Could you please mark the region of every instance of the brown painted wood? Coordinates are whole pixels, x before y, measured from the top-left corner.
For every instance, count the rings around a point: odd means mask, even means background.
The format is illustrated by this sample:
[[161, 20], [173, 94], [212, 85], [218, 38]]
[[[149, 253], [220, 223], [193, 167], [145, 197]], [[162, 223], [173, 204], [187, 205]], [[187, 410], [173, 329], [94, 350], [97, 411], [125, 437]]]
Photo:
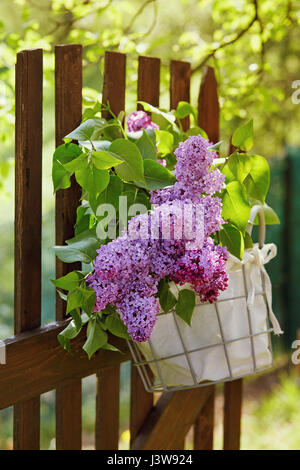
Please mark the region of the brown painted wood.
[[[40, 326], [41, 320], [41, 196], [42, 174], [42, 91], [43, 55], [41, 49], [21, 51], [17, 56], [16, 73], [16, 107], [15, 158], [15, 334]], [[40, 441], [40, 399], [38, 395], [14, 407], [14, 449], [39, 449]]]
[[[160, 59], [158, 58], [143, 56], [139, 56], [138, 63], [138, 80], [137, 101], [144, 101], [156, 107], [160, 106], [159, 105], [160, 89]], [[138, 109], [143, 109], [142, 105], [138, 105]]]
[[57, 340], [58, 333], [67, 326], [69, 319], [62, 322], [55, 322], [4, 340], [6, 348], [6, 365], [0, 365], [0, 409], [6, 408], [20, 401], [24, 401], [31, 398], [54, 389], [59, 385], [63, 386], [75, 379], [79, 379], [95, 373], [103, 367], [118, 366], [120, 362], [129, 360], [129, 353], [126, 342], [113, 336], [109, 338], [109, 342], [121, 350], [124, 354], [102, 350], [97, 352], [89, 361], [82, 346], [86, 340], [84, 330], [71, 342], [72, 355], [63, 350]]
[[[172, 60], [170, 64], [170, 109], [176, 109], [179, 101], [183, 101], [190, 102], [190, 88], [191, 66], [189, 62], [178, 61]], [[189, 117], [182, 119], [181, 122], [184, 130], [188, 129], [190, 125], [190, 121]]]
[[[153, 405], [153, 395], [145, 390], [143, 383], [138, 372], [137, 367], [131, 366], [131, 388], [130, 421], [130, 445], [132, 445], [144, 421], [152, 409]], [[138, 101], [145, 101], [157, 107], [159, 106], [160, 90], [160, 59], [151, 57], [139, 56], [138, 75], [138, 82], [137, 97]], [[149, 376], [152, 377], [152, 372], [148, 369]], [[138, 104], [137, 108], [142, 110], [142, 106]]]
[[117, 366], [105, 368], [98, 372], [97, 389], [97, 401], [96, 406], [98, 419], [96, 419], [96, 434], [95, 436], [96, 450], [114, 450], [118, 449], [119, 435], [119, 412], [120, 390], [120, 364], [115, 365]]
[[210, 395], [211, 391], [209, 387], [175, 392], [164, 393], [148, 416], [132, 446], [133, 450], [168, 450], [177, 449], [178, 442], [182, 442], [185, 436], [195, 420], [195, 414], [197, 417]]
[[[82, 47], [79, 45], [55, 46], [55, 105], [56, 127], [56, 146], [60, 145], [64, 136], [80, 124], [82, 113]], [[56, 448], [60, 450], [67, 449], [71, 450], [80, 449], [82, 441], [81, 432], [82, 423], [81, 418], [81, 381], [75, 381], [69, 386], [56, 388]], [[79, 187], [74, 180], [69, 189], [58, 191], [56, 197], [56, 245], [64, 245], [66, 239], [71, 238], [74, 234], [73, 230], [76, 219], [76, 210], [81, 196]], [[56, 276], [60, 277], [75, 269], [80, 268], [80, 263], [66, 264], [57, 259], [56, 266]], [[64, 316], [65, 306], [57, 294], [56, 315], [57, 320], [62, 320]]]
[[240, 450], [241, 419], [242, 407], [243, 380], [239, 379], [234, 381], [225, 383], [224, 386], [224, 434], [223, 438], [224, 444], [224, 450]]
[[[125, 111], [125, 98], [126, 76], [126, 55], [118, 52], [110, 52], [106, 51], [104, 61], [104, 74], [103, 83], [102, 100], [105, 104], [109, 103], [111, 109], [115, 115], [118, 115], [120, 111]], [[102, 115], [106, 118], [111, 117], [110, 114], [106, 112]]]
[[[113, 450], [118, 449], [119, 433], [119, 412], [120, 378], [120, 364], [117, 364], [112, 367], [107, 367], [98, 371], [97, 376], [96, 420], [96, 430], [95, 441], [97, 450]], [[116, 115], [125, 110], [125, 95], [126, 73], [126, 55], [114, 52], [106, 52], [105, 55], [103, 88], [103, 103], [109, 103], [112, 111]], [[105, 111], [104, 117], [110, 117]]]
[[198, 103], [198, 125], [206, 131], [211, 142], [216, 143], [219, 139], [219, 105], [217, 89], [217, 84], [213, 67], [207, 66], [204, 69], [204, 70], [200, 88]]
[[211, 393], [196, 422], [194, 428], [194, 450], [213, 450], [214, 421], [214, 409], [215, 391], [215, 387], [211, 385]]

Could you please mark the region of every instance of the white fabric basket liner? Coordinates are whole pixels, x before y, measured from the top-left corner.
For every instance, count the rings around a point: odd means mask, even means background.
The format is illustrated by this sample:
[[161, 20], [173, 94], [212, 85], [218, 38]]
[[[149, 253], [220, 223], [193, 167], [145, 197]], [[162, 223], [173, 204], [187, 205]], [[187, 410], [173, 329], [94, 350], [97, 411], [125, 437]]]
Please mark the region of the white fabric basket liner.
[[[245, 251], [242, 261], [230, 255], [227, 264], [229, 275], [229, 286], [219, 297], [217, 302], [201, 304], [198, 296], [190, 327], [174, 311], [160, 314], [149, 341], [144, 343], [129, 343], [134, 360], [134, 364], [138, 366], [142, 379], [147, 390], [167, 390], [198, 386], [202, 383], [226, 381], [261, 371], [273, 365], [270, 332], [273, 328], [275, 334], [281, 334], [282, 332], [272, 310], [271, 283], [264, 265], [277, 254], [275, 244], [266, 244], [260, 249], [256, 243], [253, 248]], [[151, 368], [155, 378], [154, 384], [146, 364]], [[178, 288], [174, 285], [172, 289], [176, 296]], [[179, 288], [189, 288], [188, 284]], [[273, 327], [269, 327], [269, 319]]]

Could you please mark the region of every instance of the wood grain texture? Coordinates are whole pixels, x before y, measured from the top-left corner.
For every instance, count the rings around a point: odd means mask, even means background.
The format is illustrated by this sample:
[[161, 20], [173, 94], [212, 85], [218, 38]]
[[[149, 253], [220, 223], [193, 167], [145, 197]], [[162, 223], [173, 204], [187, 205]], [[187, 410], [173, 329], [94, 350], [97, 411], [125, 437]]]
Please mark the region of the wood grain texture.
[[242, 407], [243, 380], [239, 379], [224, 384], [224, 434], [223, 438], [224, 444], [224, 450], [239, 450], [240, 448], [241, 421]]
[[[56, 146], [60, 145], [64, 136], [80, 124], [82, 113], [82, 47], [79, 45], [55, 46], [55, 107], [56, 129]], [[81, 381], [74, 381], [72, 385], [57, 388], [56, 395], [56, 448], [60, 450], [67, 449], [81, 449], [82, 438], [81, 433]], [[79, 185], [73, 179], [71, 187], [65, 190], [58, 190], [56, 197], [56, 245], [64, 245], [66, 240], [74, 236], [74, 226], [76, 219], [76, 209], [79, 204], [81, 193]], [[75, 269], [80, 269], [80, 263], [66, 264], [57, 259], [56, 264], [56, 276], [60, 277]], [[65, 306], [57, 294], [56, 307], [56, 320], [62, 320], [64, 316]]]
[[[144, 421], [152, 409], [153, 405], [153, 395], [145, 390], [144, 386], [139, 374], [137, 367], [131, 366], [131, 386], [130, 409], [130, 445], [132, 445]], [[138, 74], [138, 84], [137, 95], [138, 101], [145, 101], [157, 107], [159, 106], [160, 90], [160, 60], [156, 58], [141, 56], [139, 57]], [[148, 373], [150, 377], [153, 377], [152, 373], [148, 367]], [[142, 109], [142, 106], [138, 104], [138, 109]]]
[[[125, 98], [126, 76], [126, 55], [118, 52], [110, 52], [106, 51], [104, 61], [104, 74], [103, 83], [102, 100], [105, 104], [109, 103], [111, 109], [115, 115], [118, 115], [120, 111], [125, 111]], [[106, 112], [102, 114], [106, 119], [111, 117], [109, 113]]]
[[[95, 440], [97, 450], [114, 450], [118, 449], [119, 431], [119, 405], [120, 383], [120, 364], [117, 364], [112, 367], [107, 367], [98, 371], [97, 376], [96, 418], [96, 433]], [[105, 52], [103, 88], [103, 102], [110, 104], [111, 109], [116, 116], [122, 111], [125, 111], [125, 95], [126, 73], [126, 55], [114, 52]], [[103, 117], [110, 117], [105, 111]]]
[[215, 387], [211, 385], [211, 393], [205, 405], [201, 411], [199, 417], [198, 417], [194, 426], [194, 450], [213, 450], [214, 422], [214, 414], [215, 392]]
[[209, 66], [205, 66], [203, 74], [200, 89], [198, 101], [198, 125], [205, 130], [208, 135], [210, 141], [214, 143], [218, 142], [219, 138], [219, 105], [217, 89], [217, 84], [215, 76], [214, 68]]
[[118, 364], [114, 367], [104, 368], [98, 372], [97, 388], [96, 417], [96, 437], [95, 435], [96, 450], [114, 450], [118, 449], [119, 435], [119, 412], [120, 390], [120, 364]]
[[[15, 158], [15, 289], [15, 312], [14, 325], [16, 334], [39, 326], [41, 321], [41, 201], [42, 179], [42, 93], [43, 55], [41, 49], [21, 51], [17, 56], [16, 73], [16, 107]], [[39, 449], [40, 441], [40, 399], [38, 395], [14, 407], [14, 449]]]
[[129, 360], [129, 353], [126, 342], [113, 336], [109, 337], [109, 342], [121, 350], [124, 354], [109, 351], [99, 350], [89, 361], [82, 347], [85, 341], [85, 334], [83, 330], [72, 342], [72, 354], [67, 353], [59, 344], [57, 338], [58, 333], [67, 326], [69, 319], [61, 322], [55, 322], [4, 340], [6, 351], [6, 365], [0, 365], [0, 410], [20, 401], [24, 401], [33, 397], [49, 391], [55, 389], [58, 384], [65, 385], [74, 379], [79, 379], [95, 373], [103, 367], [118, 366], [120, 362]]
[[[160, 106], [159, 105], [160, 89], [160, 59], [158, 58], [142, 56], [139, 56], [138, 63], [138, 78], [137, 101], [145, 101], [150, 104], [156, 107]], [[143, 109], [142, 105], [138, 104], [138, 109]]]
[[132, 448], [136, 450], [173, 450], [178, 448], [178, 443], [182, 443], [186, 434], [194, 422], [196, 417], [200, 412], [210, 395], [211, 391], [209, 387], [175, 392], [164, 393], [146, 419], [138, 435], [133, 443]]
[[[172, 60], [170, 64], [170, 109], [176, 109], [179, 101], [183, 101], [190, 102], [190, 88], [191, 66], [189, 62], [178, 61]], [[189, 116], [181, 120], [183, 130], [187, 130], [190, 125], [190, 121]]]

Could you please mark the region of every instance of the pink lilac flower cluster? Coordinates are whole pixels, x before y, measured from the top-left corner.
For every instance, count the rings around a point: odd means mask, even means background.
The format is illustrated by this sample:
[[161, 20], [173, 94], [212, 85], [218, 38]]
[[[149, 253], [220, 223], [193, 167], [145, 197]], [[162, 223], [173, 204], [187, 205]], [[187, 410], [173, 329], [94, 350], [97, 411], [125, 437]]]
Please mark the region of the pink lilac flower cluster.
[[[221, 200], [212, 194], [219, 192], [224, 182], [223, 175], [217, 170], [209, 171], [215, 154], [208, 149], [209, 143], [200, 136], [195, 136], [180, 144], [176, 151], [177, 161], [175, 169], [177, 180], [173, 187], [152, 192], [151, 201], [155, 206], [151, 214], [143, 214], [133, 217], [128, 224], [128, 231], [114, 241], [100, 247], [95, 263], [94, 270], [88, 279], [88, 283], [96, 292], [96, 299], [95, 311], [101, 311], [108, 305], [115, 305], [128, 329], [130, 335], [136, 342], [146, 341], [151, 335], [160, 307], [156, 296], [159, 281], [167, 276], [175, 282], [181, 285], [189, 283], [203, 302], [213, 302], [228, 285], [228, 277], [226, 269], [227, 249], [216, 245], [211, 237], [224, 222], [221, 216]], [[202, 232], [198, 231], [193, 218], [197, 205], [202, 207]], [[186, 232], [184, 213], [185, 209], [190, 213], [192, 222]], [[188, 243], [192, 239], [197, 245], [196, 249], [188, 249]], [[169, 216], [168, 235], [163, 221]]]
[[135, 111], [137, 112], [132, 112], [129, 116], [127, 122], [128, 131], [131, 132], [135, 132], [139, 131], [143, 129], [154, 129], [154, 130], [159, 128], [151, 119], [151, 117], [144, 111]]

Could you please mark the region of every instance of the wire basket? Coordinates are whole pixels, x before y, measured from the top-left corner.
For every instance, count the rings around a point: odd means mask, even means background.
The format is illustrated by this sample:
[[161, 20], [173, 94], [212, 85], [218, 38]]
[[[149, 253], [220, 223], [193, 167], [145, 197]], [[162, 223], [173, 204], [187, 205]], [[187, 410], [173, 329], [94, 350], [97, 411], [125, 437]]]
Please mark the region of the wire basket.
[[[149, 392], [173, 391], [200, 387], [214, 383], [230, 381], [268, 369], [273, 365], [271, 334], [273, 330], [270, 326], [269, 317], [270, 304], [265, 285], [266, 276], [259, 270], [260, 282], [255, 282], [255, 292], [251, 292], [254, 299], [253, 306], [249, 305], [249, 283], [253, 274], [246, 263], [237, 272], [229, 272], [229, 287], [214, 304], [205, 303], [196, 305], [192, 320], [191, 328], [173, 311], [159, 314], [156, 325], [150, 338], [146, 343], [139, 343], [128, 341], [133, 360], [133, 365], [137, 367], [145, 388]], [[263, 210], [259, 205], [252, 208], [247, 230], [250, 236], [255, 218], [259, 216], [259, 249], [265, 248], [265, 222]]]

